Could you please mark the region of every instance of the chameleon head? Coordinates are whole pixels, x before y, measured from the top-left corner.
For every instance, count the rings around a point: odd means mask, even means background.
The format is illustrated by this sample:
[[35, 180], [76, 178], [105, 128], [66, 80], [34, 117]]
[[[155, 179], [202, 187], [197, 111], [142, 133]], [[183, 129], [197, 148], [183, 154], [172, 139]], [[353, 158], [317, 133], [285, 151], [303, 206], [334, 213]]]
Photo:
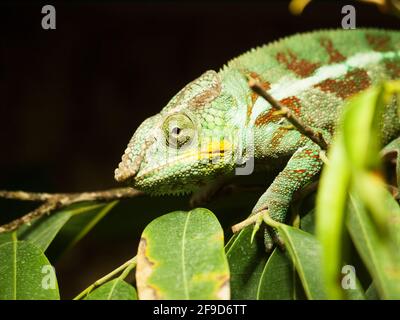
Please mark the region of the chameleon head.
[[222, 85], [218, 74], [214, 71], [208, 71], [186, 86], [172, 98], [165, 108], [158, 114], [147, 119], [140, 125], [129, 142], [118, 168], [115, 171], [115, 179], [120, 182], [125, 182], [138, 189], [153, 194], [179, 194], [192, 192], [215, 179], [220, 175], [227, 175], [234, 171], [233, 151], [234, 139], [238, 137], [233, 127], [227, 127], [227, 110], [232, 110], [235, 105], [235, 100], [230, 96], [222, 93]]

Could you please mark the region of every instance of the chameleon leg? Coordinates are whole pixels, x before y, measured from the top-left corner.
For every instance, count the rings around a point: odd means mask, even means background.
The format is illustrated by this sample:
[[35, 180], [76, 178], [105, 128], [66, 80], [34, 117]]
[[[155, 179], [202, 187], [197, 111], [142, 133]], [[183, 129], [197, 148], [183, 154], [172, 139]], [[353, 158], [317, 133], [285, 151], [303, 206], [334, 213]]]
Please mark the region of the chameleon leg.
[[[322, 166], [322, 162], [319, 156], [320, 148], [312, 143], [298, 149], [292, 156], [285, 167], [274, 180], [270, 186], [260, 198], [251, 213], [255, 214], [263, 210], [267, 210], [270, 217], [279, 222], [285, 222], [289, 206], [292, 200], [293, 194], [304, 186], [314, 178], [319, 173]], [[264, 240], [267, 252], [271, 250], [275, 243], [280, 244], [281, 242], [276, 231], [267, 226], [267, 232], [264, 233]]]

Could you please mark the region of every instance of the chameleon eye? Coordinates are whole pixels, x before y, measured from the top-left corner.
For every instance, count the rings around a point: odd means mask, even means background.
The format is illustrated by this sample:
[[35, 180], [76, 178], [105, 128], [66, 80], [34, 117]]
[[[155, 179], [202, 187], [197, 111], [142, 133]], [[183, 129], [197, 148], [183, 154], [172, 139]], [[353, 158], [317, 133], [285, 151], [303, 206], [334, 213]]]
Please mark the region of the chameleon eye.
[[174, 127], [171, 131], [172, 134], [175, 135], [179, 135], [181, 130], [179, 127]]
[[176, 113], [171, 115], [166, 118], [162, 126], [163, 133], [166, 140], [167, 145], [178, 149], [187, 143], [193, 138], [194, 132], [194, 125], [191, 119], [187, 115], [183, 114]]

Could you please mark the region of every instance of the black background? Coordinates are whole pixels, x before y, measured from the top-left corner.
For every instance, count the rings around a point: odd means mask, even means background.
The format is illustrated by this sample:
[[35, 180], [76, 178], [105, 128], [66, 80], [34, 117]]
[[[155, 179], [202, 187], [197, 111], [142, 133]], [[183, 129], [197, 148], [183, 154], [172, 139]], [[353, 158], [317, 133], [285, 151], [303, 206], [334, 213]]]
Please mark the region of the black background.
[[[113, 179], [113, 172], [133, 132], [145, 118], [158, 112], [179, 89], [208, 69], [218, 69], [230, 59], [254, 47], [293, 33], [324, 28], [340, 28], [342, 19], [341, 8], [344, 4], [354, 4], [357, 14], [357, 27], [371, 26], [398, 29], [400, 25], [398, 19], [380, 12], [376, 7], [352, 1], [313, 1], [299, 18], [288, 12], [288, 1], [264, 1], [253, 3], [238, 2], [174, 3], [152, 2], [94, 3], [54, 3], [56, 10], [56, 30], [42, 30], [41, 25], [41, 4], [9, 4], [0, 7], [0, 189], [12, 189], [54, 192], [74, 192], [103, 189], [117, 186]], [[97, 278], [113, 269], [135, 253], [138, 239], [145, 225], [157, 216], [173, 210], [187, 208], [187, 198], [167, 198], [126, 200], [105, 219], [77, 246], [55, 262], [63, 298], [70, 298]], [[229, 225], [247, 216], [258, 194], [247, 195], [242, 205], [216, 203], [214, 208], [228, 234]], [[0, 204], [0, 222], [4, 223], [29, 210], [32, 206], [2, 200]]]

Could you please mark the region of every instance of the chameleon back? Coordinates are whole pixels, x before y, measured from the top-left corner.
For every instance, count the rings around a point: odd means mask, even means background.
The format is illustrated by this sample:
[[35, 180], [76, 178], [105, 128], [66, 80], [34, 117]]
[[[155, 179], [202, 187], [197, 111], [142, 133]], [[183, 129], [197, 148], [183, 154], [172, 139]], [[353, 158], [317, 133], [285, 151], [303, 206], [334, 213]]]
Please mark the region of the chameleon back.
[[[266, 102], [250, 91], [246, 79], [250, 77], [258, 80], [271, 95], [289, 108], [308, 125], [323, 129], [332, 134], [343, 105], [348, 98], [383, 80], [396, 79], [400, 78], [400, 32], [374, 29], [360, 29], [356, 30], [325, 30], [295, 35], [252, 50], [230, 61], [220, 72], [224, 88], [240, 102], [235, 110], [231, 112], [232, 122], [245, 124], [249, 128], [270, 128], [279, 123], [282, 124], [282, 120]], [[393, 103], [386, 111], [384, 143], [398, 134], [399, 129]], [[268, 130], [276, 133], [262, 137], [266, 144], [272, 141], [275, 149], [284, 135], [282, 130]]]

